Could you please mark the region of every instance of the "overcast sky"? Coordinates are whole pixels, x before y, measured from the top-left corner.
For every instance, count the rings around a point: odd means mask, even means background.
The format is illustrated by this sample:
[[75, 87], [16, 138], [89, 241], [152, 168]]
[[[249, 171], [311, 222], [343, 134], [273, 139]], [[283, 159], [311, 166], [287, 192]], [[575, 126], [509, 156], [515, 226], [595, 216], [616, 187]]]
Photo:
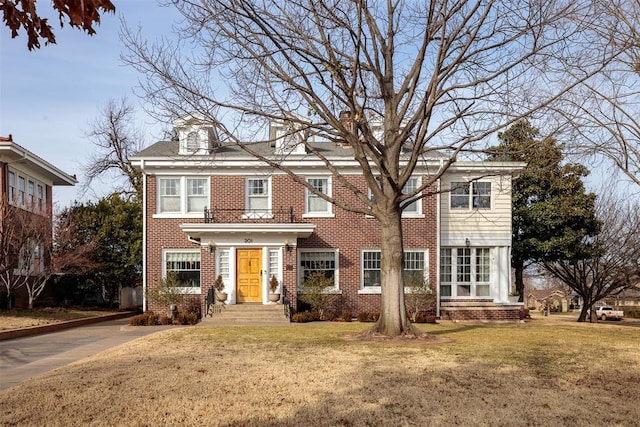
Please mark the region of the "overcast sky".
[[[139, 110], [136, 126], [145, 130], [148, 137], [147, 144], [160, 137], [160, 127], [139, 108], [139, 100], [133, 93], [139, 77], [133, 69], [123, 66], [119, 57], [123, 46], [118, 36], [121, 15], [125, 17], [130, 27], [141, 26], [143, 34], [150, 39], [161, 33], [168, 33], [177, 14], [173, 8], [159, 7], [154, 0], [112, 0], [117, 9], [116, 14], [103, 14], [96, 35], [90, 36], [77, 29], [53, 27], [58, 44], [43, 46], [38, 50], [28, 51], [24, 33], [12, 40], [9, 31], [3, 24], [0, 28], [0, 136], [12, 134], [14, 141], [70, 174], [76, 174], [82, 181], [81, 170], [93, 147], [84, 136], [84, 132], [109, 100], [125, 97]], [[79, 192], [80, 184], [74, 188], [54, 187], [54, 201], [61, 207], [69, 205], [75, 200], [97, 199], [110, 191], [109, 183], [96, 183], [92, 192], [84, 195]], [[38, 8], [50, 7], [48, 1], [39, 1]], [[49, 20], [57, 25], [57, 18]]]

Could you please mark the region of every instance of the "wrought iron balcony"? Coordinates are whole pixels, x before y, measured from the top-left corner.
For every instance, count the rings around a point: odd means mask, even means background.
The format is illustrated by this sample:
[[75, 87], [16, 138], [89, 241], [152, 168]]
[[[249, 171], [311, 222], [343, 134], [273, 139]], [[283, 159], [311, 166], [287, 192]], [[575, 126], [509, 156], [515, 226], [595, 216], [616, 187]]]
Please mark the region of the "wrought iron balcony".
[[204, 223], [230, 223], [251, 222], [286, 223], [295, 223], [295, 218], [292, 206], [287, 208], [270, 209], [266, 210], [262, 209], [258, 210], [206, 208], [204, 210]]

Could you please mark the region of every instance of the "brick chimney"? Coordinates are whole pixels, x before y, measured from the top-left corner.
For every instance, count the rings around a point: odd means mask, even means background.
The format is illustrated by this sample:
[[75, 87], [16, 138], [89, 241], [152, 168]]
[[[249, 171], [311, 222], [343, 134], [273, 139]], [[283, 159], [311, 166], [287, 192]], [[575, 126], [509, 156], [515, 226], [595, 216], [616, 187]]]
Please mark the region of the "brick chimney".
[[[353, 121], [352, 114], [350, 110], [342, 110], [339, 115], [339, 119], [343, 127], [352, 133], [356, 132], [355, 131], [355, 127]], [[347, 140], [342, 139], [338, 142], [343, 145], [348, 145]]]

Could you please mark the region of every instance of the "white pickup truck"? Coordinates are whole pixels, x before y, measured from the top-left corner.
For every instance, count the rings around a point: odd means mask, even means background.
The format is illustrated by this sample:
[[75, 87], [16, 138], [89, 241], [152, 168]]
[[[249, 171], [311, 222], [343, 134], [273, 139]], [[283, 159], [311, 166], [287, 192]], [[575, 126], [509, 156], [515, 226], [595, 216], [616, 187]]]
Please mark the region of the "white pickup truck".
[[619, 310], [614, 310], [613, 306], [599, 306], [595, 308], [595, 314], [598, 319], [603, 321], [606, 320], [622, 320], [624, 316], [624, 312]]

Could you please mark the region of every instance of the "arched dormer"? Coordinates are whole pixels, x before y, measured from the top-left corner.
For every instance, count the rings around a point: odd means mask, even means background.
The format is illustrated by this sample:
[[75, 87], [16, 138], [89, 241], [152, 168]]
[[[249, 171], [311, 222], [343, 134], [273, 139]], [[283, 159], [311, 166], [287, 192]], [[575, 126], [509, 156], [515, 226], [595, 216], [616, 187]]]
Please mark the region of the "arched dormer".
[[201, 117], [194, 115], [190, 115], [185, 117], [174, 120], [173, 126], [178, 136], [179, 144], [179, 155], [203, 155], [210, 154], [219, 142], [218, 136], [213, 126]]

